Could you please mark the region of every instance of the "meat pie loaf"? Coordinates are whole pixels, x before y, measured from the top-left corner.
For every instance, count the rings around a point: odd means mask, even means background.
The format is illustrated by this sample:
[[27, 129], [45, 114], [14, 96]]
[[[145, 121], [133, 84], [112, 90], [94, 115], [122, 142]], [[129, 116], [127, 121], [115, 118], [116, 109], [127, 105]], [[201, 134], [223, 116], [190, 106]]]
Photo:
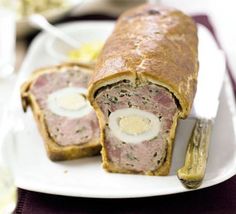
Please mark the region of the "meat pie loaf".
[[145, 4], [124, 13], [119, 19], [112, 34], [105, 44], [90, 82], [88, 97], [96, 112], [99, 119], [101, 134], [103, 165], [108, 171], [126, 173], [137, 173], [151, 175], [168, 175], [171, 163], [172, 150], [178, 118], [185, 118], [190, 112], [196, 90], [198, 70], [198, 64], [197, 47], [198, 43], [196, 26], [192, 19], [178, 10], [155, 5]]
[[86, 98], [88, 82], [92, 73], [90, 68], [81, 65], [71, 64], [66, 64], [38, 70], [22, 85], [21, 90], [22, 103], [24, 111], [26, 111], [28, 106], [30, 106], [32, 110], [40, 132], [44, 140], [47, 153], [50, 159], [54, 161], [74, 159], [98, 154], [101, 148], [99, 141], [99, 126], [95, 111], [93, 109]]

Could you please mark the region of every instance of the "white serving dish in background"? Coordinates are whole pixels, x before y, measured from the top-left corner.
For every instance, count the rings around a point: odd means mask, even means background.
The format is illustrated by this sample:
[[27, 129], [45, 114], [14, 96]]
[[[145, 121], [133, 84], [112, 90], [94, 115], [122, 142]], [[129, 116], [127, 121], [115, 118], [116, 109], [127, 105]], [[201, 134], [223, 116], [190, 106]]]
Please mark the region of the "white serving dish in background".
[[[70, 11], [81, 4], [84, 0], [66, 0], [66, 7], [51, 9], [41, 13], [49, 22], [56, 22], [56, 21], [61, 19], [67, 15]], [[36, 31], [36, 28], [33, 28], [30, 24], [27, 19], [27, 17], [22, 17], [24, 18], [18, 18], [16, 22], [17, 30], [16, 28], [17, 36], [17, 37], [21, 38], [27, 35]]]
[[[9, 118], [14, 118], [14, 131], [6, 137], [4, 147], [3, 146], [5, 157], [14, 173], [16, 184], [18, 187], [34, 191], [60, 195], [97, 198], [128, 198], [163, 195], [188, 191], [181, 184], [177, 178], [176, 174], [176, 170], [182, 166], [184, 161], [187, 142], [191, 132], [194, 122], [193, 120], [188, 120], [180, 121], [177, 132], [170, 175], [162, 177], [156, 176], [133, 175], [108, 173], [101, 168], [101, 162], [100, 157], [85, 158], [79, 160], [59, 162], [53, 162], [48, 159], [45, 152], [42, 139], [37, 129], [30, 110], [25, 115], [21, 108], [19, 93], [19, 86], [30, 74], [33, 70], [42, 66], [48, 66], [58, 62], [47, 53], [45, 45], [49, 37], [47, 33], [41, 33], [32, 43], [24, 62], [14, 91], [13, 100], [9, 114]], [[235, 101], [227, 74], [220, 96], [220, 104], [218, 113], [213, 130], [210, 148], [210, 153], [205, 178], [200, 188], [208, 187], [224, 181], [236, 174], [236, 147], [235, 124], [236, 118]], [[78, 22], [65, 24], [59, 27], [67, 33], [75, 31], [79, 34], [80, 31], [87, 31], [86, 35], [95, 40], [99, 35], [105, 39], [111, 32], [113, 28], [113, 22]], [[199, 29], [199, 40], [206, 40], [202, 33]], [[214, 56], [209, 56], [209, 63], [214, 63]], [[78, 40], [83, 39], [82, 33]], [[205, 47], [207, 52], [209, 47]], [[214, 81], [214, 75], [211, 80]]]
[[[93, 43], [97, 42], [103, 44], [104, 40], [111, 32], [111, 27], [107, 28], [101, 29], [101, 26], [99, 21], [90, 22], [84, 21], [80, 24], [78, 31], [73, 28], [70, 27], [66, 24], [58, 25], [65, 29], [66, 32], [72, 39], [80, 41], [77, 43], [82, 44], [91, 42]], [[47, 53], [50, 57], [51, 60], [52, 58], [55, 62], [59, 63], [71, 61], [69, 58], [69, 52], [79, 48], [72, 49], [66, 44], [58, 38], [49, 35], [45, 41], [45, 48], [47, 52]], [[109, 22], [112, 26], [114, 22], [110, 21], [105, 22], [109, 25]], [[94, 32], [98, 32], [95, 34], [94, 36]]]

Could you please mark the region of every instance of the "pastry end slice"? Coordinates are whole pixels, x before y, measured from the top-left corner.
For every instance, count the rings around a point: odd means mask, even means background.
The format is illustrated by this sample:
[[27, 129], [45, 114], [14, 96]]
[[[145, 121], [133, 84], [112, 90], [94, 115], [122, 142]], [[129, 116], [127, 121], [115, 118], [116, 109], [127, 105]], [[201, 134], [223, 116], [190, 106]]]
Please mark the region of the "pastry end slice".
[[95, 111], [93, 109], [86, 98], [88, 82], [92, 73], [92, 69], [83, 65], [71, 64], [65, 64], [38, 70], [21, 86], [21, 97], [23, 110], [26, 111], [29, 106], [32, 111], [40, 133], [43, 139], [48, 156], [51, 160], [55, 161], [68, 160], [91, 156], [99, 154], [101, 147], [99, 140], [99, 127]]

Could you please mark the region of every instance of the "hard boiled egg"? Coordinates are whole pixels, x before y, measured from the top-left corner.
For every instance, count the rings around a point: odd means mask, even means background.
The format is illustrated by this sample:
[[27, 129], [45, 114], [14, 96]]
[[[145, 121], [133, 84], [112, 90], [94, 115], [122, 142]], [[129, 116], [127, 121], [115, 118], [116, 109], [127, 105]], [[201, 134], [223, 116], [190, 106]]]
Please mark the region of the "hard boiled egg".
[[67, 87], [62, 89], [61, 89], [54, 92], [49, 95], [47, 101], [48, 108], [49, 108], [51, 112], [58, 115], [63, 116], [70, 118], [80, 118], [84, 116], [89, 113], [92, 109], [92, 108], [89, 102], [86, 98], [87, 89], [83, 88], [71, 87]]
[[127, 143], [139, 143], [141, 142], [150, 140], [157, 136], [160, 130], [160, 121], [158, 117], [152, 113], [144, 111], [139, 109], [133, 108], [123, 108], [125, 109], [120, 109], [113, 112], [109, 115], [109, 127], [114, 135], [120, 140]]

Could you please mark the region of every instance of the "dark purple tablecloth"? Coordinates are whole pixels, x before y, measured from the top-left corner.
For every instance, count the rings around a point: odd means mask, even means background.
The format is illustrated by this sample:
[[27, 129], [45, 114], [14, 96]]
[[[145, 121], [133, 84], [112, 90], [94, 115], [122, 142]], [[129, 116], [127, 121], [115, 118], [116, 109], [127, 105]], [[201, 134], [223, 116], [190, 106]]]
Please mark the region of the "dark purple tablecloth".
[[[214, 213], [221, 214], [223, 213], [228, 214], [236, 214], [236, 175], [230, 179], [222, 183], [205, 189], [184, 193], [170, 195], [144, 198], [130, 199], [100, 199], [78, 198], [51, 195], [19, 189], [19, 199], [15, 213], [20, 214], [61, 214], [72, 213], [76, 214], [80, 213], [84, 214], [95, 213], [122, 213], [126, 214], [135, 213], [139, 214], [158, 213], [186, 213], [190, 214], [195, 213], [199, 214], [204, 213], [210, 214]], [[193, 17], [197, 22], [205, 25], [214, 34], [212, 26], [206, 16], [201, 15]], [[93, 19], [106, 19], [112, 17], [100, 16], [96, 16], [79, 17], [80, 20]], [[233, 80], [234, 90], [236, 88]], [[232, 76], [230, 72], [229, 70], [230, 76]]]

